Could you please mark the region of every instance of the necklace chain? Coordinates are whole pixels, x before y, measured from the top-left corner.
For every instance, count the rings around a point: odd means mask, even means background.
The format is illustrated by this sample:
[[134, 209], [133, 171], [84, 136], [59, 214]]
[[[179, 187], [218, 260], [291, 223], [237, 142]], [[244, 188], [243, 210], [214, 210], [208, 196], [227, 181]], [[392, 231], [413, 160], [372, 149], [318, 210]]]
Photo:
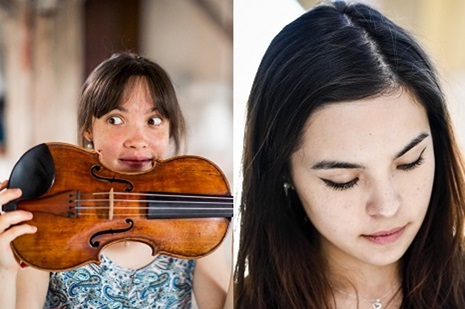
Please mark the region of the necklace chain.
[[393, 289], [389, 289], [387, 293], [386, 293], [382, 296], [375, 299], [369, 299], [359, 296], [355, 296], [344, 291], [334, 287], [331, 284], [330, 286], [331, 288], [341, 293], [354, 299], [358, 299], [359, 298], [363, 300], [364, 301], [371, 303], [373, 309], [382, 309], [383, 307], [382, 299], [389, 295], [393, 290], [396, 291], [400, 288]]

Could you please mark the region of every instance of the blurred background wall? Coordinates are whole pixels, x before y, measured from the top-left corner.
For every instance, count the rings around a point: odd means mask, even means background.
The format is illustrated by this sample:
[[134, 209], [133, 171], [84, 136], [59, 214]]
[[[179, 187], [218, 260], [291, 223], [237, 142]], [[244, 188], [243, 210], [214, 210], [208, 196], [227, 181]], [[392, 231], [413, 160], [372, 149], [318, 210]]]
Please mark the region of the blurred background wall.
[[167, 70], [173, 81], [188, 124], [188, 153], [207, 157], [219, 165], [231, 181], [232, 174], [232, 0], [0, 0], [0, 121], [0, 179], [7, 179], [15, 161], [28, 149], [42, 142], [59, 141], [77, 144], [76, 110], [81, 85], [92, 69], [114, 52], [133, 51], [154, 60]]

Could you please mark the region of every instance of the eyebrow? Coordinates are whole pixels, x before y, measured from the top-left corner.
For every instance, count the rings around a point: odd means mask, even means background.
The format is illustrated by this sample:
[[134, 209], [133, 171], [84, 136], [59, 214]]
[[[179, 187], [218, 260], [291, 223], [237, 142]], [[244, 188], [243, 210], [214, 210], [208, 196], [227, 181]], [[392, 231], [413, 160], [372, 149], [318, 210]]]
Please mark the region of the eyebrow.
[[122, 106], [120, 105], [115, 108], [115, 109], [123, 112], [128, 112], [128, 110]]
[[[324, 160], [319, 162], [312, 166], [312, 169], [319, 170], [324, 169], [322, 170], [335, 169], [361, 169], [365, 168], [362, 165], [348, 162], [334, 161]], [[395, 156], [396, 159], [402, 156], [417, 145], [422, 141], [430, 135], [428, 133], [422, 132], [408, 144], [399, 152]]]
[[424, 132], [423, 132], [414, 139], [399, 152], [395, 157], [395, 158], [399, 158], [402, 156], [417, 145], [422, 141], [430, 135]]
[[[118, 106], [114, 109], [119, 110], [123, 112], [128, 112], [128, 110], [122, 106]], [[159, 109], [158, 108], [154, 106], [154, 107], [151, 108], [147, 113], [159, 112]]]

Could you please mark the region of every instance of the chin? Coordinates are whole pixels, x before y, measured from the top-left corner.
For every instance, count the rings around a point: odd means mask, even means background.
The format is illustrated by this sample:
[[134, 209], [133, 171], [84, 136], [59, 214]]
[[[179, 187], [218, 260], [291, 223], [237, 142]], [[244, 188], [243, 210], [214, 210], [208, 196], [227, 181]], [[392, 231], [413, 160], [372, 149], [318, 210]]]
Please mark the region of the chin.
[[374, 252], [369, 256], [365, 256], [364, 261], [365, 259], [365, 262], [372, 265], [381, 267], [388, 266], [395, 264], [398, 264], [404, 255], [407, 249], [408, 248], [400, 248], [397, 250], [391, 250]]

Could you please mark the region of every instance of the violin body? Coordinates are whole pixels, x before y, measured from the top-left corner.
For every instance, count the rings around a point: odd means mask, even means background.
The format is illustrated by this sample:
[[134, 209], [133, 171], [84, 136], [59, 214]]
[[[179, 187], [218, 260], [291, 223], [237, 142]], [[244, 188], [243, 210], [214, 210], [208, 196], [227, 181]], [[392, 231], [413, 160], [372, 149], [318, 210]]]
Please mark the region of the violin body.
[[195, 156], [181, 156], [162, 161], [154, 161], [151, 170], [138, 173], [120, 173], [107, 168], [100, 162], [98, 153], [62, 143], [48, 143], [35, 146], [19, 160], [12, 172], [9, 183], [10, 188], [20, 187], [23, 191], [23, 197], [4, 206], [6, 211], [20, 209], [32, 212], [34, 217], [29, 223], [37, 227], [37, 233], [21, 235], [11, 243], [14, 252], [21, 261], [37, 268], [52, 271], [59, 271], [73, 269], [88, 263], [99, 263], [100, 251], [107, 246], [122, 241], [138, 241], [151, 246], [154, 256], [162, 253], [181, 258], [192, 259], [206, 255], [215, 249], [225, 237], [233, 212], [232, 199], [226, 178], [218, 167], [206, 159]]

